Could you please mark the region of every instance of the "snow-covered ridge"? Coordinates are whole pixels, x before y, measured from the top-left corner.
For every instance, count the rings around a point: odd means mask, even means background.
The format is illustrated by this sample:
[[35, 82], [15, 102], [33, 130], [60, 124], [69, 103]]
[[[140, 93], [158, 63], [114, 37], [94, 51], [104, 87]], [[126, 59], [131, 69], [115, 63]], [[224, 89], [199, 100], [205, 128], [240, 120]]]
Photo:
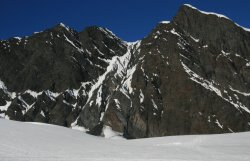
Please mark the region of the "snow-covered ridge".
[[64, 28], [68, 31], [70, 32], [70, 28], [61, 22], [60, 24], [59, 22], [59, 26], [63, 27]]
[[169, 24], [171, 22], [169, 21], [162, 21], [158, 23], [162, 24]]
[[193, 6], [189, 4], [185, 4], [183, 5], [198, 11], [203, 14], [209, 15], [213, 15], [219, 17], [219, 18], [223, 18], [227, 19], [231, 21], [236, 25], [244, 30], [248, 32], [250, 32], [250, 29], [242, 26], [236, 23], [226, 16], [225, 15], [212, 12], [210, 12], [202, 11]]
[[23, 39], [20, 37], [13, 37], [13, 38], [18, 40], [21, 41]]
[[0, 90], [1, 88], [4, 92], [4, 93], [8, 94], [9, 97], [13, 99], [16, 95], [16, 93], [14, 92], [9, 92], [7, 88], [4, 83], [4, 82], [1, 81], [1, 78], [0, 81]]
[[184, 6], [186, 6], [195, 10], [199, 11], [201, 13], [208, 15], [214, 15], [220, 18], [225, 18], [229, 20], [231, 20], [231, 19], [224, 15], [212, 12], [208, 12], [202, 11], [193, 6], [189, 4], [184, 4]]
[[250, 28], [247, 28], [240, 25], [234, 22], [235, 24], [236, 25], [246, 31], [250, 32]]

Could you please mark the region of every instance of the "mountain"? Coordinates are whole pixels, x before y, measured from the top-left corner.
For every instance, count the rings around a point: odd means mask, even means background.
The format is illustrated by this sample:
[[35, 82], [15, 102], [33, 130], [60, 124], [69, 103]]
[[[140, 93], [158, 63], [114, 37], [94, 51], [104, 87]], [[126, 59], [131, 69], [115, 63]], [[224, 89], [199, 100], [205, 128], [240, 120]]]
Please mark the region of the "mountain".
[[159, 23], [144, 39], [131, 43], [123, 41], [107, 29], [95, 26], [87, 28], [80, 33], [62, 24], [57, 25], [52, 28], [28, 37], [16, 38], [0, 41], [0, 115], [8, 119], [22, 121], [49, 123], [74, 128], [83, 129], [94, 135], [103, 135], [103, 129], [108, 127], [127, 138], [140, 138], [172, 135], [224, 133], [250, 131], [250, 30], [242, 27], [223, 15], [201, 11], [187, 4], [180, 7], [178, 12], [171, 22], [164, 21]]
[[[0, 161], [80, 161], [162, 161], [171, 161], [175, 160], [182, 161], [191, 161], [195, 160], [202, 161], [248, 161], [250, 157], [249, 151], [250, 145], [250, 132], [234, 134], [208, 135], [171, 136], [167, 137], [128, 140], [115, 136], [108, 139], [101, 137], [97, 137], [86, 134], [79, 131], [58, 126], [39, 123], [26, 123], [0, 119], [0, 140], [1, 144], [0, 149]], [[111, 134], [111, 130], [104, 130], [106, 136], [113, 136], [107, 134]]]

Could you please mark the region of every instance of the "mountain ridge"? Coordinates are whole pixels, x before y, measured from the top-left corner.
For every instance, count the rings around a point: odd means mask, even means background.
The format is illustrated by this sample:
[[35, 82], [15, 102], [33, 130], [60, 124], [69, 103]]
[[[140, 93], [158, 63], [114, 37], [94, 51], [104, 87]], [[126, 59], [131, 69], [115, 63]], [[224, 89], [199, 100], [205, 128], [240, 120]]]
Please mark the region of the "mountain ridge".
[[138, 138], [171, 135], [218, 133], [249, 131], [250, 127], [250, 104], [248, 100], [250, 85], [250, 69], [248, 65], [250, 58], [250, 36], [249, 32], [240, 27], [228, 18], [201, 11], [185, 3], [179, 10], [171, 22], [165, 21], [158, 23], [148, 36], [139, 41], [131, 43], [122, 40], [107, 29], [99, 27], [89, 27], [80, 32], [71, 29], [60, 23], [54, 27], [32, 36], [19, 39], [15, 38], [8, 41], [0, 41], [0, 112], [2, 117], [22, 121], [34, 121], [55, 124], [75, 128], [83, 127], [90, 133], [94, 135], [102, 135], [104, 127], [110, 127], [127, 138]]

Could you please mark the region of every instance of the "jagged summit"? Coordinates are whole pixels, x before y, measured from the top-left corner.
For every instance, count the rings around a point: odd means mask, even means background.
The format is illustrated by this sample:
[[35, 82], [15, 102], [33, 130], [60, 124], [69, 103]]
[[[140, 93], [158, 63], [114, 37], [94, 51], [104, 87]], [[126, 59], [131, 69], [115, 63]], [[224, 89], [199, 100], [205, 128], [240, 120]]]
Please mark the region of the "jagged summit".
[[94, 135], [103, 135], [106, 129], [111, 129], [127, 138], [138, 138], [171, 135], [219, 133], [250, 131], [250, 104], [249, 100], [250, 92], [250, 34], [226, 17], [217, 14], [200, 11], [191, 5], [183, 5], [171, 22], [164, 21], [159, 23], [147, 37], [134, 43], [125, 42], [107, 29], [95, 26], [89, 27], [80, 32], [74, 30], [61, 24], [28, 37], [0, 41], [0, 116], [9, 119], [23, 121], [33, 121], [54, 124], [83, 130]]
[[191, 9], [199, 12], [203, 14], [217, 16], [219, 18], [224, 18], [230, 20], [232, 20], [227, 17], [227, 16], [220, 14], [212, 12], [208, 12], [202, 11], [195, 7], [189, 4], [183, 4], [183, 5], [180, 10], [184, 9], [185, 10], [186, 9], [187, 10]]
[[183, 4], [180, 8], [177, 14], [178, 16], [178, 14], [183, 12], [184, 14], [185, 12], [185, 15], [189, 16], [187, 17], [195, 15], [193, 12], [200, 13], [204, 15], [207, 15], [214, 16], [214, 17], [226, 19], [233, 23], [244, 30], [249, 32], [250, 30], [250, 29], [247, 28], [239, 25], [232, 20], [226, 16], [225, 15], [212, 12], [208, 12], [200, 10], [199, 9], [195, 7], [190, 4]]
[[67, 30], [70, 30], [70, 27], [69, 27], [63, 23], [61, 22], [57, 24], [53, 27], [51, 28], [63, 28]]

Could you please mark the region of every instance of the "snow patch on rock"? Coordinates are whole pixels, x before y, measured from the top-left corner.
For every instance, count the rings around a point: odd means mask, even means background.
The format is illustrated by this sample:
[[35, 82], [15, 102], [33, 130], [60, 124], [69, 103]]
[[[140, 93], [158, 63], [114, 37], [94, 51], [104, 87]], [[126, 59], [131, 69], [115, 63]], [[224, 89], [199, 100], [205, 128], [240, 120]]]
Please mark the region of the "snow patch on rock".
[[110, 126], [106, 126], [106, 124], [103, 128], [103, 136], [108, 139], [114, 138], [117, 137], [121, 137], [122, 135], [123, 134], [113, 131], [112, 128]]
[[227, 98], [223, 97], [222, 93], [221, 92], [216, 86], [214, 83], [207, 80], [203, 78], [194, 72], [189, 68], [181, 61], [181, 63], [183, 67], [183, 68], [188, 75], [189, 75], [191, 80], [199, 84], [205, 88], [215, 93], [224, 100], [228, 102], [233, 105], [233, 106], [239, 110], [241, 110], [241, 109], [247, 112], [248, 113], [250, 113], [250, 110], [244, 105], [240, 102], [239, 101], [235, 102], [230, 98], [232, 97]]

